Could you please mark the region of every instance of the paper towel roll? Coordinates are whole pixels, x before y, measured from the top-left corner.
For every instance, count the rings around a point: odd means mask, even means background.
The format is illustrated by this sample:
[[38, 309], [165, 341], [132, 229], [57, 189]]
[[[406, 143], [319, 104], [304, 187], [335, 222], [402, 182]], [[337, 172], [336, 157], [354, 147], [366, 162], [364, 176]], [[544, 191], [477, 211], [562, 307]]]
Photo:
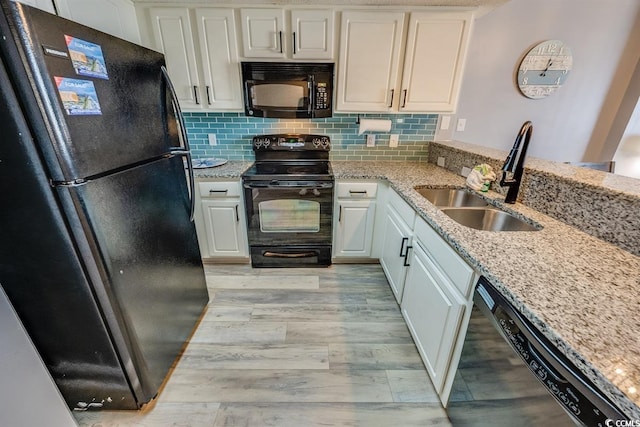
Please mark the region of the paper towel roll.
[[391, 128], [391, 119], [362, 119], [361, 117], [359, 127], [359, 136], [365, 132], [371, 131], [384, 132], [389, 132]]

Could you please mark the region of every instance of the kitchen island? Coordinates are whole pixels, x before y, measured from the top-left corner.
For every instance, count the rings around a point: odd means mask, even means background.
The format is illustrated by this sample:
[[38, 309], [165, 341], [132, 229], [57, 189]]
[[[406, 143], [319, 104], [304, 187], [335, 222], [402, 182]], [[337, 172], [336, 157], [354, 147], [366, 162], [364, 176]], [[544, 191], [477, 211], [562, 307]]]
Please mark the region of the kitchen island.
[[[416, 211], [428, 223], [480, 274], [484, 276], [589, 378], [632, 419], [640, 419], [640, 340], [637, 335], [640, 325], [637, 312], [640, 307], [640, 257], [589, 235], [522, 204], [503, 205], [503, 195], [490, 191], [485, 196], [494, 204], [542, 226], [542, 230], [529, 232], [497, 232], [481, 231], [462, 226], [451, 219], [417, 192], [415, 186], [437, 186], [464, 187], [464, 178], [430, 163], [387, 161], [340, 162], [331, 161], [336, 179], [385, 179]], [[201, 178], [238, 177], [248, 164], [244, 162], [230, 162], [223, 167], [196, 171], [196, 176]]]

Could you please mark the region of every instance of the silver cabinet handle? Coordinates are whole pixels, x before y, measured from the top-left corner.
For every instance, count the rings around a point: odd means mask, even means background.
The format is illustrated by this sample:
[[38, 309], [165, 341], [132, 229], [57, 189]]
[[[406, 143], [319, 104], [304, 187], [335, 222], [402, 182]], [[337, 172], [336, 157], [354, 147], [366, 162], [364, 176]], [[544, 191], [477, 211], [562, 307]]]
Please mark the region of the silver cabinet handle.
[[394, 90], [395, 89], [391, 89], [391, 96], [390, 105], [389, 103], [388, 108], [391, 108], [393, 104]]
[[239, 222], [240, 222], [239, 216], [238, 205], [235, 205], [236, 221]]
[[198, 97], [197, 91], [197, 87], [195, 84], [193, 87], [194, 99], [196, 104], [199, 105], [200, 103]]
[[339, 206], [339, 215], [338, 222], [341, 222], [342, 210], [342, 206]]
[[208, 105], [211, 105], [210, 90], [210, 86], [206, 85], [208, 86], [205, 86], [206, 90], [207, 101]]
[[407, 89], [404, 89], [403, 92], [403, 100], [401, 108], [405, 108], [406, 104], [407, 93]]
[[362, 191], [358, 190], [349, 190], [349, 193], [352, 194], [362, 194], [366, 195], [367, 193], [367, 191], [365, 190]]
[[283, 36], [282, 31], [279, 31], [279, 39], [280, 49], [280, 53], [283, 53]]
[[214, 189], [210, 190], [209, 191], [210, 195], [212, 193], [227, 193], [228, 191], [228, 189], [220, 190], [212, 190]]

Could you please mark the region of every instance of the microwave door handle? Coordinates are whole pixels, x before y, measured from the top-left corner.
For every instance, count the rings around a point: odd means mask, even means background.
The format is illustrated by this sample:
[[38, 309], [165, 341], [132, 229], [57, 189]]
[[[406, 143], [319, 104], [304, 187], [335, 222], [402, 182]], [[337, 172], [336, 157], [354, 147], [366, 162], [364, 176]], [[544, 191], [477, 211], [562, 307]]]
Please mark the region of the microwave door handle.
[[250, 90], [249, 81], [245, 81], [244, 84], [245, 88], [244, 92], [245, 98], [245, 108], [248, 114], [252, 114], [249, 112], [252, 110], [252, 106], [250, 103], [250, 93], [249, 95]]
[[315, 105], [315, 84], [314, 77], [311, 75], [308, 76], [309, 98], [308, 113], [309, 117], [312, 117], [312, 111]]

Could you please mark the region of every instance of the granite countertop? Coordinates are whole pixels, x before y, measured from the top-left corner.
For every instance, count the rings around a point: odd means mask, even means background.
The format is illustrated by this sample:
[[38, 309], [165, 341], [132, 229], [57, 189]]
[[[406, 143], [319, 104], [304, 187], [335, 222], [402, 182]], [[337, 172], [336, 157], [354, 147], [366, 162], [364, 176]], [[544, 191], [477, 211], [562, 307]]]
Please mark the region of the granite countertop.
[[[458, 224], [415, 191], [414, 186], [440, 186], [463, 187], [465, 179], [433, 164], [396, 161], [331, 161], [336, 179], [384, 179], [477, 271], [484, 276], [516, 307], [530, 320], [583, 372], [632, 419], [640, 419], [640, 315], [640, 258], [613, 245], [602, 241], [519, 203], [508, 205], [502, 204], [503, 196], [490, 190], [485, 196], [495, 205], [541, 225], [543, 230], [530, 232], [495, 232], [475, 230]], [[231, 161], [220, 167], [196, 170], [197, 178], [239, 178], [252, 162]]]
[[386, 179], [395, 190], [477, 271], [484, 276], [594, 382], [632, 419], [640, 419], [640, 316], [640, 258], [615, 246], [600, 240], [521, 204], [505, 205], [503, 196], [491, 191], [486, 194], [496, 205], [543, 226], [543, 230], [528, 232], [495, 232], [475, 230], [458, 224], [420, 195], [413, 186], [464, 186], [465, 179], [433, 164], [402, 162], [349, 162], [331, 161], [336, 179]]
[[254, 161], [237, 161], [231, 160], [220, 166], [210, 168], [194, 169], [195, 178], [232, 178], [236, 179], [240, 177], [242, 173], [252, 165]]

